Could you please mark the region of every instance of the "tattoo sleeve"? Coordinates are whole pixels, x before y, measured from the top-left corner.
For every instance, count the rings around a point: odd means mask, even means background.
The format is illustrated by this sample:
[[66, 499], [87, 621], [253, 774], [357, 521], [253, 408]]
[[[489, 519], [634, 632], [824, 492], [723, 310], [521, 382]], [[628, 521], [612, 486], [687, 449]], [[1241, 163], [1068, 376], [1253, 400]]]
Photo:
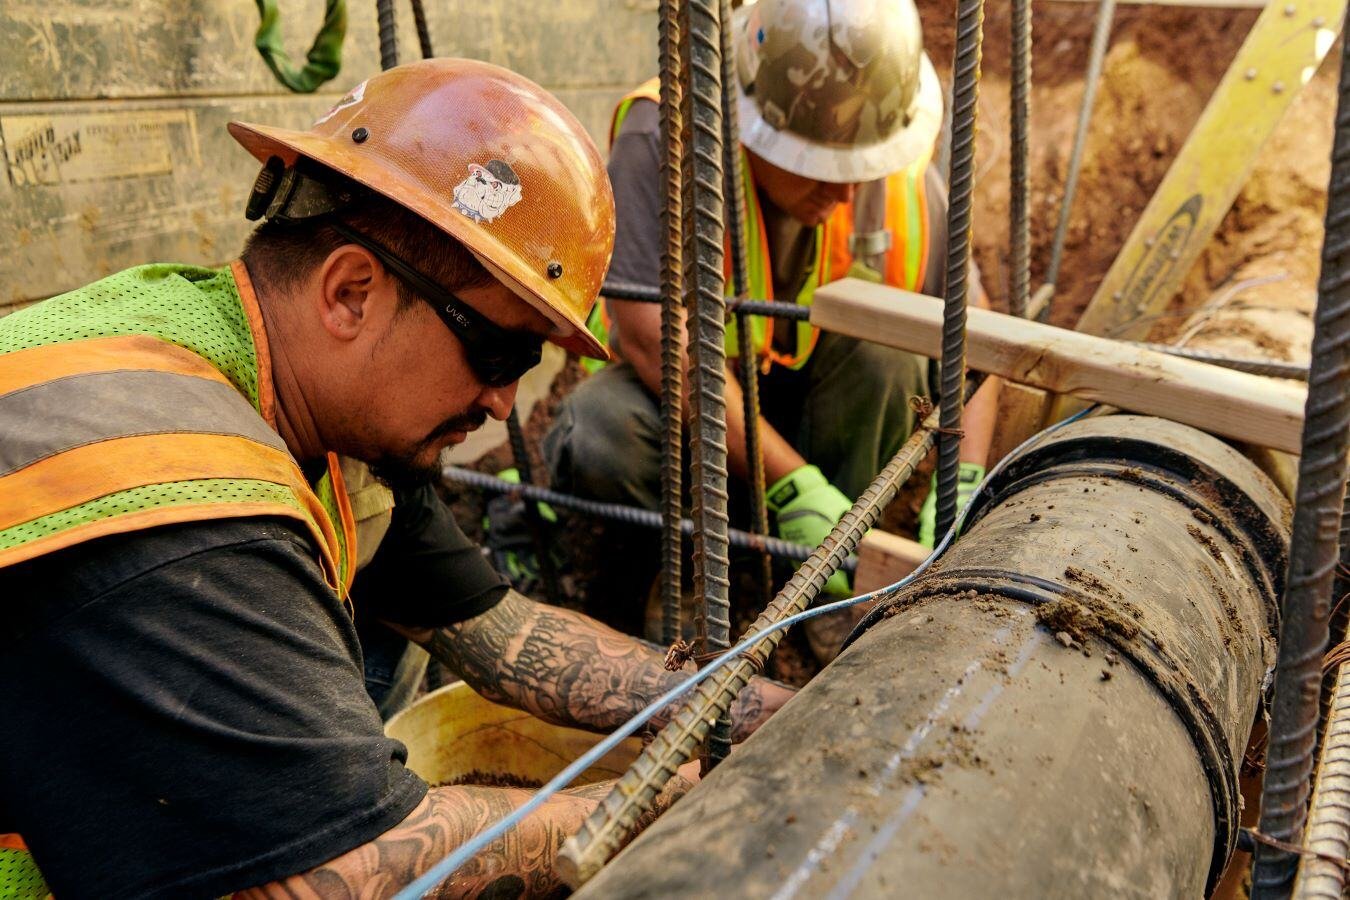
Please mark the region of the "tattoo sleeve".
[[[604, 731], [618, 726], [678, 683], [685, 674], [664, 669], [664, 651], [615, 631], [579, 613], [535, 602], [512, 591], [491, 610], [465, 622], [439, 629], [402, 630], [489, 700], [521, 708], [551, 723]], [[754, 679], [732, 707], [733, 739], [743, 740], [791, 694], [790, 690], [763, 679]]]
[[[390, 897], [481, 830], [502, 818], [529, 798], [531, 791], [503, 788], [456, 786], [433, 789], [404, 821], [376, 839], [303, 874], [233, 895], [240, 900], [349, 900]], [[570, 893], [555, 873], [556, 857], [563, 843], [608, 792], [614, 782], [603, 782], [562, 792], [459, 869], [433, 893], [437, 898], [481, 898], [563, 897]], [[678, 776], [658, 798], [657, 814], [690, 788], [690, 783]]]

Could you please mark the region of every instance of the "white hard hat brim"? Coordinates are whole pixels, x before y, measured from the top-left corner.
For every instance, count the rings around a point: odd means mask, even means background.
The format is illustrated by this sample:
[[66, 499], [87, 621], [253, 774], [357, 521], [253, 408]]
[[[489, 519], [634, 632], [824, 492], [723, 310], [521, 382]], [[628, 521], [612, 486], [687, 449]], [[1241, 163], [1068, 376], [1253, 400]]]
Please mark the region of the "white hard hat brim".
[[921, 157], [931, 154], [942, 123], [943, 111], [942, 89], [935, 70], [927, 54], [923, 53], [920, 60], [919, 82], [913, 117], [908, 125], [881, 142], [864, 146], [828, 145], [809, 141], [793, 133], [771, 127], [760, 114], [758, 106], [746, 94], [737, 79], [738, 107], [742, 144], [758, 156], [775, 166], [800, 176], [830, 183], [856, 184], [880, 179], [903, 169]]

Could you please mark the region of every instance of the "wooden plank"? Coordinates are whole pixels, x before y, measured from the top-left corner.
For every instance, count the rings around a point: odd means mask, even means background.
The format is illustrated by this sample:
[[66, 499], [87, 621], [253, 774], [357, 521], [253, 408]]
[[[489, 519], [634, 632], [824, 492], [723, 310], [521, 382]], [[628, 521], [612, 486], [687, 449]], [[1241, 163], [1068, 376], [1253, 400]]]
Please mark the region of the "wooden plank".
[[1137, 339], [1145, 338], [1151, 323], [1140, 318], [1161, 311], [1171, 299], [1245, 184], [1262, 147], [1333, 44], [1346, 7], [1346, 0], [1306, 0], [1297, 4], [1270, 2], [1258, 19], [1192, 131], [1077, 324], [1080, 331]]
[[[0, 14], [0, 101], [21, 101], [235, 95], [284, 93], [252, 45], [258, 17], [254, 3], [228, 0], [4, 0]], [[425, 3], [429, 28], [437, 54], [480, 59], [508, 67], [546, 86], [579, 88], [605, 85], [619, 88], [614, 97], [653, 74], [656, 66], [655, 4], [601, 0], [560, 0], [544, 5], [528, 0], [495, 0], [489, 3]], [[324, 90], [338, 95], [379, 70], [378, 35], [374, 3], [350, 2], [342, 71]], [[286, 46], [299, 64], [323, 17], [324, 0], [288, 0], [280, 5]], [[400, 58], [406, 63], [421, 57], [409, 7], [397, 4]]]
[[987, 459], [989, 467], [995, 464], [1018, 446], [1043, 428], [1051, 406], [1051, 397], [1043, 390], [1014, 382], [1006, 382], [1001, 386], [996, 424]]
[[917, 542], [894, 534], [874, 529], [864, 536], [858, 547], [858, 566], [854, 574], [854, 590], [858, 593], [863, 593], [887, 586], [897, 581], [910, 573], [925, 560], [931, 551]]
[[[972, 307], [968, 312], [967, 364], [974, 369], [998, 375], [1012, 381], [1135, 412], [1167, 418], [1227, 437], [1290, 452], [1298, 452], [1306, 392], [1304, 386], [1218, 368], [1110, 340]], [[824, 329], [935, 357], [941, 353], [942, 300], [854, 279], [846, 279], [819, 289], [812, 307], [811, 322]]]

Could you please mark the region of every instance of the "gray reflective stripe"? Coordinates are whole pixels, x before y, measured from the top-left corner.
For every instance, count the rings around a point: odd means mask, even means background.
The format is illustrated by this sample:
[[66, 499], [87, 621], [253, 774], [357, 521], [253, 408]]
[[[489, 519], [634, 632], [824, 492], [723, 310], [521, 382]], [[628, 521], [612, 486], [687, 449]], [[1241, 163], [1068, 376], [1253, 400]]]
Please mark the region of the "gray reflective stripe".
[[41, 383], [0, 396], [0, 477], [72, 448], [115, 438], [147, 434], [186, 433], [238, 435], [286, 453], [286, 446], [243, 396], [230, 385], [193, 376], [153, 371], [130, 370], [79, 374]]

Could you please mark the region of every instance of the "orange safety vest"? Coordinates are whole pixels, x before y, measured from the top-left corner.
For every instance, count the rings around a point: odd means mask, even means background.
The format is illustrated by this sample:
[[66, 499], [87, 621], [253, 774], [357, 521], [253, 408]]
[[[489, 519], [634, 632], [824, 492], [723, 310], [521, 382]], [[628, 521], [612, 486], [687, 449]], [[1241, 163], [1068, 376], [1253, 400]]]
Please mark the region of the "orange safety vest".
[[[887, 258], [886, 272], [870, 274], [887, 284], [916, 292], [924, 284], [929, 243], [928, 212], [924, 176], [931, 157], [927, 153], [887, 178], [885, 226], [892, 234], [894, 244]], [[816, 288], [856, 271], [849, 240], [853, 232], [854, 214], [852, 202], [839, 205], [826, 223], [816, 228], [814, 257], [805, 282], [794, 301], [800, 305], [811, 305]], [[746, 217], [748, 290], [753, 299], [774, 300], [771, 257], [758, 192], [742, 149], [742, 174], [746, 200]], [[754, 332], [752, 341], [765, 372], [775, 363], [796, 370], [804, 365], [819, 339], [819, 330], [806, 321], [797, 322], [796, 351], [788, 355], [774, 349], [770, 329], [763, 317], [749, 317]], [[610, 145], [615, 139], [634, 102], [644, 100], [659, 102], [659, 79], [652, 78], [626, 95], [617, 105], [611, 122]], [[599, 339], [607, 342], [611, 323], [603, 297], [588, 323]], [[726, 327], [726, 352], [729, 359], [740, 353], [734, 319]], [[725, 261], [729, 296], [731, 256], [729, 245]]]
[[[329, 453], [327, 471], [312, 488], [277, 432], [267, 337], [247, 270], [237, 260], [230, 271], [168, 266], [134, 268], [13, 315], [0, 324], [0, 569], [102, 537], [165, 525], [234, 517], [275, 516], [297, 521], [309, 535], [328, 583], [346, 603], [357, 560], [356, 525], [339, 458]], [[0, 883], [22, 886], [29, 896], [46, 896], [45, 884], [19, 834], [0, 834]]]

